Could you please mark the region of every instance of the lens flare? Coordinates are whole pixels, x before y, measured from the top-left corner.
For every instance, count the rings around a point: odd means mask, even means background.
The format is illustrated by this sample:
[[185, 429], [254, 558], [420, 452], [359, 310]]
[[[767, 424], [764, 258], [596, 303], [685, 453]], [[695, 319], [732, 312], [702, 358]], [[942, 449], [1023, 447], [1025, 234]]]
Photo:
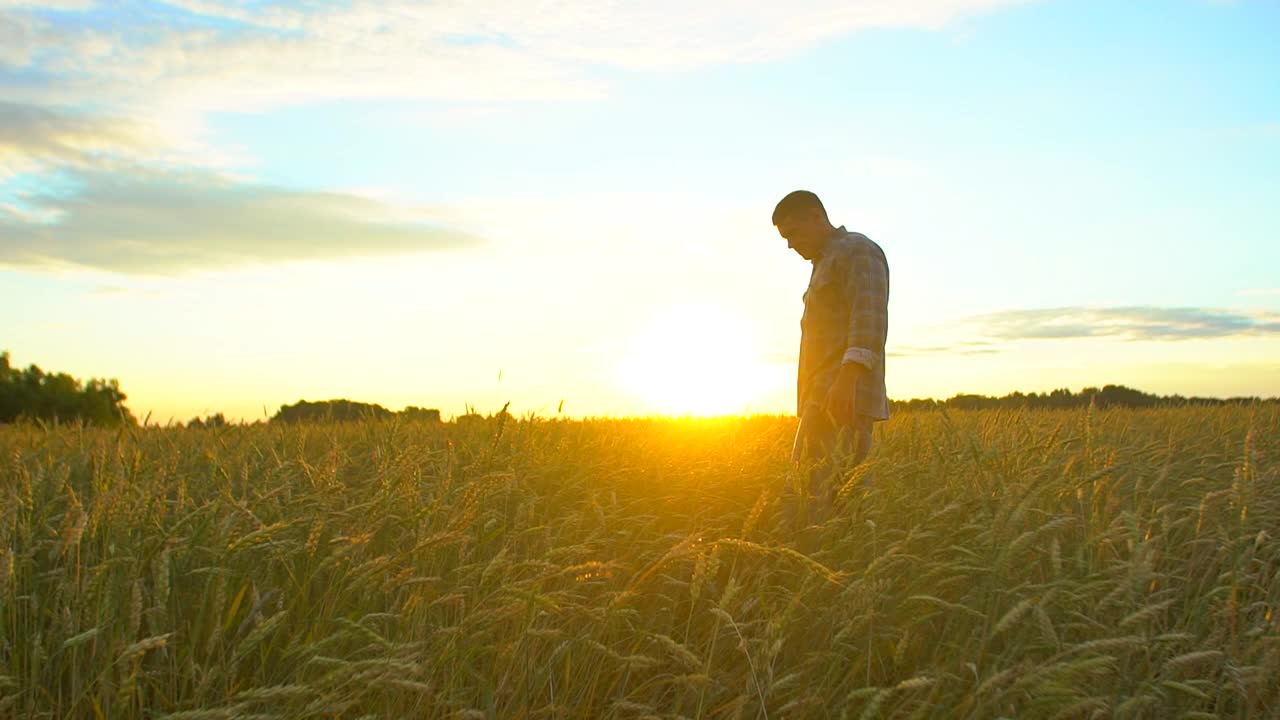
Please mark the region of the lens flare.
[[618, 368], [620, 383], [625, 390], [637, 396], [650, 412], [673, 415], [712, 415], [741, 414], [757, 402], [768, 387], [770, 368], [762, 359], [751, 323], [741, 314], [721, 305], [709, 303], [686, 303], [659, 308], [631, 337]]

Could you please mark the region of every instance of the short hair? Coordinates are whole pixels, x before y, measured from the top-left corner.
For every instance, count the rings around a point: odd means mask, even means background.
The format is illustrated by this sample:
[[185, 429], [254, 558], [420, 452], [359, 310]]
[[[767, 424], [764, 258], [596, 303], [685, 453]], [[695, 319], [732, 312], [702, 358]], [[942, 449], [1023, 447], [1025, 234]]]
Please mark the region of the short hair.
[[817, 208], [826, 218], [827, 214], [825, 208], [816, 194], [806, 190], [796, 190], [786, 195], [776, 206], [772, 216], [772, 222], [776, 226], [787, 216], [798, 211]]

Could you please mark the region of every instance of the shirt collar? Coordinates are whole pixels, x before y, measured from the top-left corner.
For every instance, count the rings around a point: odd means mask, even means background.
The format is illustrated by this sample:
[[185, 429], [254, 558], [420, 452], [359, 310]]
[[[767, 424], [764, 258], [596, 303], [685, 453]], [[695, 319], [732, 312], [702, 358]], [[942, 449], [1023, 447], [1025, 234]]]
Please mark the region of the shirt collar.
[[813, 261], [815, 264], [824, 258], [834, 239], [838, 237], [842, 237], [847, 234], [846, 227], [842, 225], [833, 229], [832, 233], [826, 239], [819, 253], [814, 257]]

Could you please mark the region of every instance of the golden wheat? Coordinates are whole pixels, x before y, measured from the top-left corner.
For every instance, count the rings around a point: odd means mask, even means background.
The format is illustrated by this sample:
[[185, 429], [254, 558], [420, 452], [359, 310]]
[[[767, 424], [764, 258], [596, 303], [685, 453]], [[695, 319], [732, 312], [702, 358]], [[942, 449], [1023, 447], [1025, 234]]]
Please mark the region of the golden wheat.
[[880, 427], [872, 462], [834, 481], [835, 508], [820, 525], [791, 528], [781, 507], [794, 419], [757, 417], [704, 420], [486, 420], [464, 423], [367, 422], [332, 425], [98, 429], [20, 425], [0, 428], [0, 710], [4, 717], [577, 718], [1264, 717], [1280, 705], [1280, 532], [1280, 408], [1265, 406], [1129, 411], [903, 413]]

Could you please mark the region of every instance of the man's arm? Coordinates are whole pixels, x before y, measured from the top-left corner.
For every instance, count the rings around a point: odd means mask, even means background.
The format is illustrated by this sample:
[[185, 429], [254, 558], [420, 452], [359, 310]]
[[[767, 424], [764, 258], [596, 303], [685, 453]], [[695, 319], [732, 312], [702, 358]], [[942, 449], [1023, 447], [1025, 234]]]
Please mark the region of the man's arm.
[[827, 398], [827, 410], [837, 422], [852, 422], [856, 408], [856, 397], [859, 381], [884, 363], [882, 354], [887, 332], [888, 269], [886, 263], [872, 246], [862, 245], [853, 253], [845, 273], [846, 296], [850, 305], [849, 323], [846, 334], [846, 346], [840, 370]]
[[843, 364], [855, 363], [872, 371], [883, 366], [883, 350], [887, 336], [888, 318], [887, 306], [889, 281], [887, 264], [879, 253], [870, 244], [861, 244], [852, 257], [845, 279], [850, 310]]

